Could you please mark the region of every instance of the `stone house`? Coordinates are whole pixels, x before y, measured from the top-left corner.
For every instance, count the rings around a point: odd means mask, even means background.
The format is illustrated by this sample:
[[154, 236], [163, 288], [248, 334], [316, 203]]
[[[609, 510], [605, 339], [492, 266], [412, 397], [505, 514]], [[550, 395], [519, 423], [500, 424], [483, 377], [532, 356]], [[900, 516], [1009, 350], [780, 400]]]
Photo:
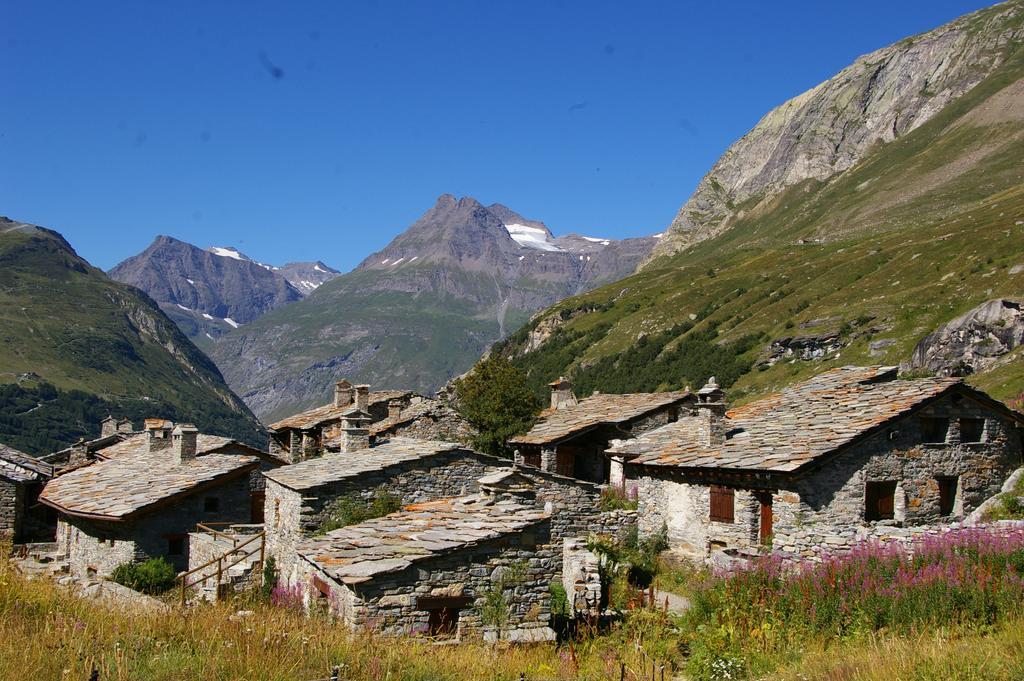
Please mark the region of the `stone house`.
[[[459, 443], [468, 445], [476, 434], [476, 430], [447, 403], [442, 400], [423, 397], [406, 406], [399, 400], [392, 400], [389, 404], [388, 418], [372, 423], [369, 427], [371, 442], [377, 442], [392, 437], [407, 437], [425, 440], [436, 440]], [[328, 443], [328, 449], [338, 449], [333, 441]]]
[[332, 402], [294, 415], [269, 425], [269, 453], [276, 458], [292, 462], [296, 462], [322, 455], [326, 448], [326, 443], [342, 435], [342, 425], [344, 414], [354, 409], [367, 415], [368, 424], [386, 419], [396, 407], [403, 409], [420, 398], [409, 391], [370, 391], [367, 385], [354, 386], [345, 379], [336, 383]]
[[0, 443], [0, 537], [9, 539], [16, 543], [51, 540], [56, 522], [48, 508], [39, 506], [38, 498], [45, 484], [55, 474], [54, 467], [36, 458]]
[[53, 465], [60, 469], [65, 469], [79, 466], [85, 463], [95, 460], [94, 452], [121, 442], [142, 432], [134, 430], [132, 422], [128, 419], [118, 419], [108, 415], [100, 424], [101, 429], [99, 437], [88, 440], [82, 439], [70, 446], [40, 458], [46, 462]]
[[694, 398], [688, 391], [655, 393], [617, 394], [596, 394], [578, 401], [568, 381], [562, 377], [551, 384], [551, 407], [541, 413], [539, 421], [526, 433], [510, 439], [509, 443], [516, 451], [515, 459], [517, 463], [536, 467], [546, 471], [597, 483], [625, 484], [623, 455], [608, 456], [606, 452], [612, 440], [634, 437], [654, 428], [676, 421], [683, 414], [687, 414]]
[[986, 499], [999, 492], [1003, 482], [1021, 463], [1021, 429], [1024, 416], [955, 378], [897, 379], [895, 367], [846, 367], [834, 369], [726, 413], [723, 393], [712, 380], [697, 394], [696, 414], [611, 447], [611, 453], [632, 457], [628, 465], [638, 480], [639, 523], [642, 534], [667, 528], [671, 550], [699, 560], [724, 554], [744, 556], [771, 549], [792, 556], [811, 556], [848, 547], [864, 538], [890, 536], [897, 528], [948, 524], [962, 519]]
[[504, 464], [496, 457], [482, 454], [453, 443], [402, 438], [394, 438], [380, 445], [325, 455], [266, 472], [265, 524], [267, 553], [275, 557], [282, 583], [292, 583], [297, 541], [318, 531], [326, 518], [331, 502], [341, 497], [356, 496], [369, 500], [379, 493], [386, 493], [399, 499], [405, 504], [463, 495], [475, 491], [480, 477]]
[[298, 545], [298, 573], [308, 608], [326, 610], [353, 629], [370, 629], [392, 635], [421, 635], [459, 640], [475, 637], [527, 641], [551, 640], [549, 586], [556, 557], [552, 550], [549, 512], [537, 506], [529, 487], [514, 482], [512, 489], [501, 489], [508, 476], [499, 475], [482, 479], [480, 494], [411, 505], [399, 512], [301, 541]]
[[57, 533], [58, 550], [66, 556], [72, 576], [108, 576], [118, 564], [164, 556], [179, 570], [188, 565], [188, 533], [198, 523], [242, 523], [250, 520], [252, 511], [252, 475], [260, 469], [262, 459], [237, 452], [246, 450], [230, 440], [210, 448], [210, 437], [200, 435], [194, 426], [182, 423], [170, 431], [162, 420], [150, 420], [148, 432], [119, 444], [117, 451], [104, 450], [103, 460], [74, 469], [49, 481], [39, 499], [59, 514]]

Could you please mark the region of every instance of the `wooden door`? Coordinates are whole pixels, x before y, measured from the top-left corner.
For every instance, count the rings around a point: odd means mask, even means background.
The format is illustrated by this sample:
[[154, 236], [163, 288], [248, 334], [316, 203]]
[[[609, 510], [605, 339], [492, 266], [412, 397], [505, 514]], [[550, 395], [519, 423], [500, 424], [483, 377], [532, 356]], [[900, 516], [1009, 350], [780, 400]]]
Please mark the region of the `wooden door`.
[[260, 491], [258, 492], [252, 492], [250, 496], [250, 523], [256, 524], [260, 524], [264, 523], [264, 512], [265, 492]]
[[773, 533], [773, 518], [772, 497], [771, 493], [764, 492], [758, 495], [760, 514], [759, 538], [761, 543], [764, 544], [769, 542]]

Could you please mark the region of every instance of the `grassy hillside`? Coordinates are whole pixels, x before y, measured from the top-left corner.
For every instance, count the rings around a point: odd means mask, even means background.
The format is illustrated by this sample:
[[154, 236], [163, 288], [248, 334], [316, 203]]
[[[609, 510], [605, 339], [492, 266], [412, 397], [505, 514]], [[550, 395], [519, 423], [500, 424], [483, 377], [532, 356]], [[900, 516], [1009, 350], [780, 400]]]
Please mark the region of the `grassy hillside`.
[[[729, 230], [669, 259], [658, 260], [623, 281], [563, 302], [541, 314], [502, 345], [538, 386], [560, 374], [574, 375], [583, 392], [682, 387], [715, 374], [732, 386], [732, 397], [741, 400], [835, 365], [858, 363], [896, 364], [909, 359], [914, 344], [941, 324], [991, 298], [1024, 296], [1024, 75], [1024, 55], [1018, 50], [991, 76], [924, 125], [896, 141], [879, 146], [853, 168], [826, 181], [807, 181], [773, 197], [757, 197], [738, 207], [740, 216]], [[764, 362], [771, 339], [837, 333], [840, 347], [819, 360], [785, 359], [769, 367]], [[970, 381], [1006, 400], [1024, 391], [1024, 365], [1019, 349], [991, 370], [971, 377]], [[531, 334], [548, 338], [538, 351], [523, 353]]]
[[108, 413], [139, 419], [150, 416], [194, 421], [202, 430], [260, 442], [258, 422], [226, 385], [214, 364], [192, 345], [148, 297], [132, 287], [116, 283], [81, 259], [57, 233], [29, 225], [0, 221], [0, 439], [17, 448], [39, 454], [68, 444], [80, 436], [98, 434], [99, 420]]

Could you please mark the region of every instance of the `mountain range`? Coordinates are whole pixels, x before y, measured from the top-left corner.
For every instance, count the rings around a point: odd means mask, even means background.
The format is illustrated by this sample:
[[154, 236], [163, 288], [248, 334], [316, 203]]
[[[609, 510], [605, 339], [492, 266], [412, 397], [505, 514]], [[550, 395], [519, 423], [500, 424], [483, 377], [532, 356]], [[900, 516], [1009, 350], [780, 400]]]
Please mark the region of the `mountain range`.
[[[906, 370], [971, 373], [968, 380], [1007, 400], [1024, 391], [1024, 350], [984, 323], [1002, 324], [1011, 314], [986, 310], [1019, 310], [1024, 294], [1024, 60], [1024, 2], [999, 4], [864, 56], [827, 81], [774, 109], [722, 155], [687, 201], [641, 270], [619, 282], [563, 301], [539, 314], [498, 348], [527, 372], [536, 390], [559, 375], [572, 376], [580, 392], [642, 390], [697, 385], [713, 373], [740, 402], [835, 365], [863, 363], [903, 365]], [[986, 360], [960, 369], [914, 358], [937, 356], [923, 345], [954, 337], [959, 350]]]
[[168, 236], [158, 236], [146, 250], [121, 262], [107, 273], [112, 279], [134, 286], [146, 292], [160, 307], [195, 342], [204, 346], [232, 329], [251, 322], [273, 309], [300, 300], [340, 273], [321, 262], [291, 263], [279, 267], [256, 262], [233, 247], [212, 247], [206, 250]]
[[328, 281], [303, 300], [279, 307], [206, 347], [232, 387], [262, 419], [273, 418], [327, 400], [332, 382], [343, 376], [383, 387], [400, 387], [429, 392], [468, 369], [491, 343], [523, 324], [535, 312], [563, 298], [618, 279], [632, 272], [654, 247], [656, 237], [619, 240], [573, 234], [555, 237], [542, 222], [530, 220], [499, 204], [486, 206], [472, 198], [444, 195], [412, 225], [380, 251], [369, 256], [352, 271]]
[[231, 436], [262, 445], [262, 427], [244, 403], [228, 388], [216, 366], [163, 314], [155, 302], [136, 288], [112, 280], [80, 257], [59, 233], [40, 227], [0, 217], [0, 441], [30, 453], [45, 453], [65, 446], [78, 437], [98, 435], [100, 420], [107, 415], [132, 418], [137, 427], [146, 416], [195, 422], [204, 432]]

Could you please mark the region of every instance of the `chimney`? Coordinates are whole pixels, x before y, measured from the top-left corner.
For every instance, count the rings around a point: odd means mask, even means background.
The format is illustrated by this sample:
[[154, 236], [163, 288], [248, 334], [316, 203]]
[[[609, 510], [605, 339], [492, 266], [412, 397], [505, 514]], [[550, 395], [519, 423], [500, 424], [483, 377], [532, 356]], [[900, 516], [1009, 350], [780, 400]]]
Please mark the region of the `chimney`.
[[355, 406], [359, 411], [368, 412], [369, 406], [369, 393], [370, 385], [357, 385], [355, 388]]
[[186, 463], [195, 459], [197, 454], [197, 443], [198, 429], [192, 424], [179, 424], [174, 429], [172, 435], [172, 450], [174, 461], [179, 464]]
[[698, 432], [699, 439], [704, 446], [713, 446], [723, 444], [726, 439], [726, 416], [725, 393], [717, 384], [715, 377], [711, 377], [705, 385], [697, 393], [697, 418], [699, 419]]
[[151, 453], [169, 448], [171, 444], [170, 432], [171, 428], [171, 424], [167, 421], [163, 419], [154, 419], [146, 419], [144, 427], [146, 432], [148, 448]]
[[88, 448], [84, 439], [85, 438], [80, 438], [76, 443], [72, 445], [68, 461], [68, 467], [75, 467], [85, 463], [88, 459]]
[[388, 402], [388, 419], [396, 419], [400, 416], [403, 406], [402, 400], [397, 399], [393, 399]]
[[117, 431], [117, 421], [113, 416], [109, 415], [101, 421], [101, 430], [100, 437], [103, 438], [114, 435]]
[[369, 448], [370, 444], [368, 427], [371, 419], [369, 414], [353, 407], [342, 415], [341, 428], [341, 434], [339, 440], [340, 449], [341, 453], [354, 452]]
[[343, 379], [335, 383], [333, 406], [339, 408], [349, 406], [353, 401], [353, 385], [348, 381]]
[[549, 384], [551, 388], [551, 403], [550, 405], [552, 409], [559, 409], [577, 404], [577, 399], [572, 390], [571, 384], [565, 377], [560, 377], [559, 379]]
[[131, 420], [127, 418], [125, 418], [117, 422], [117, 433], [131, 434], [133, 431], [133, 426]]

